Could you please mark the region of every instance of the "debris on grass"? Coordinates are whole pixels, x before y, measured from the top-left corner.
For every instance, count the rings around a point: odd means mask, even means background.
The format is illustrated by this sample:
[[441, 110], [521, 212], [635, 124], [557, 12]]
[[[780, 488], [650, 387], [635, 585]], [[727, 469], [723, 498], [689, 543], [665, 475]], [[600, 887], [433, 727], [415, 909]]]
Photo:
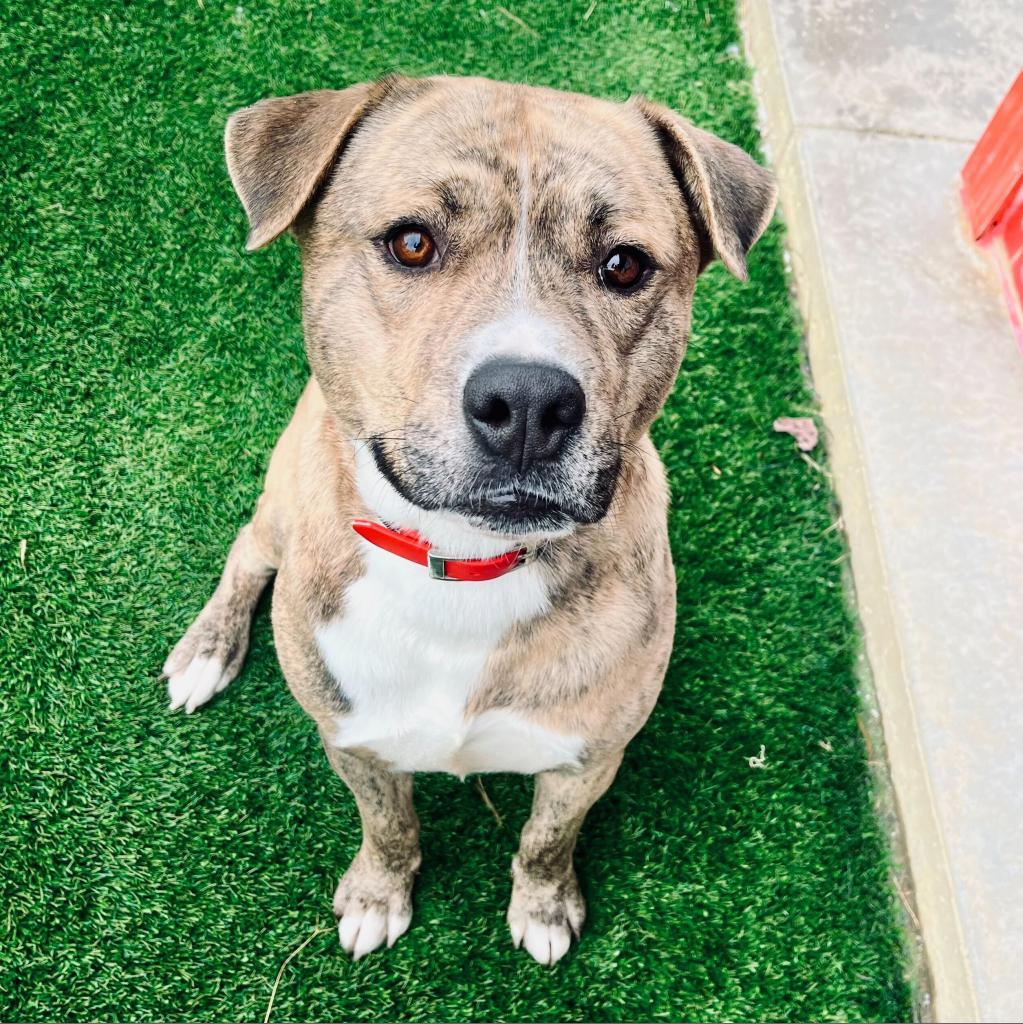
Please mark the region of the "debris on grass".
[[476, 787], [485, 805], [490, 811], [499, 827], [505, 830], [506, 826], [503, 818], [492, 801], [486, 789], [481, 777], [477, 776], [475, 780]]
[[804, 462], [817, 472], [829, 479], [831, 479], [831, 475], [827, 469], [805, 452], [799, 452], [800, 456]]
[[819, 444], [819, 435], [817, 427], [813, 419], [808, 417], [780, 417], [774, 421], [773, 428], [776, 432], [788, 434], [793, 437], [799, 450], [803, 452], [810, 452]]
[[503, 6], [496, 6], [495, 10], [507, 18], [534, 37], [540, 38], [540, 33], [521, 18]]
[[322, 934], [334, 930], [333, 926], [321, 926], [316, 927], [306, 939], [288, 955], [279, 968], [272, 987], [266, 1011], [263, 1020], [263, 1024], [268, 1024], [272, 1011], [278, 989], [285, 970], [291, 961], [317, 937]]
[[891, 878], [899, 898], [904, 908], [918, 933], [921, 929], [921, 925], [918, 917], [913, 908], [911, 901], [901, 885], [897, 874], [893, 871]]

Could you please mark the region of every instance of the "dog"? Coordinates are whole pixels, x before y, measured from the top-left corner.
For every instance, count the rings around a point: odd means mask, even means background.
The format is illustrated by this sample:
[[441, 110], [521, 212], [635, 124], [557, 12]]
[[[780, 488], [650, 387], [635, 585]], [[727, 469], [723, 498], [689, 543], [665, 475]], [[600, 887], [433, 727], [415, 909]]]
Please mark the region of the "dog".
[[375, 82], [264, 100], [231, 115], [224, 135], [228, 173], [249, 219], [248, 251], [259, 249], [290, 230], [301, 249], [304, 337], [312, 375], [273, 454], [253, 519], [239, 531], [214, 594], [173, 650], [164, 668], [172, 708], [193, 712], [238, 675], [259, 595], [275, 575], [271, 618], [279, 661], [291, 692], [318, 729], [328, 760], [355, 796], [363, 839], [333, 898], [341, 945], [356, 959], [399, 938], [411, 924], [413, 880], [420, 863], [412, 774], [514, 772], [535, 776], [534, 802], [514, 859], [508, 921], [513, 943], [544, 965], [559, 961], [579, 934], [585, 911], [572, 860], [586, 812], [610, 786], [627, 745], [647, 720], [661, 688], [673, 643], [676, 583], [667, 534], [668, 488], [648, 429], [668, 396], [685, 353], [696, 277], [714, 257], [745, 279], [747, 253], [773, 216], [773, 177], [742, 151], [640, 96], [623, 103], [477, 78], [390, 76]]

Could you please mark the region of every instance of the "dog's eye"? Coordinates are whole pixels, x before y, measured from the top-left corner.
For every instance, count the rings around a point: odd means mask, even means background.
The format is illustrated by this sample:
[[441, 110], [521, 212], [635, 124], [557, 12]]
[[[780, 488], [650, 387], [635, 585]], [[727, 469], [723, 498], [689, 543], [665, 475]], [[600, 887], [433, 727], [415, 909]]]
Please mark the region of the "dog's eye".
[[412, 268], [422, 268], [430, 264], [436, 251], [436, 245], [429, 233], [419, 226], [404, 225], [398, 228], [387, 237], [386, 244], [391, 256], [401, 265]]
[[649, 259], [644, 253], [632, 246], [619, 246], [611, 251], [599, 268], [599, 275], [603, 284], [610, 289], [619, 292], [628, 292], [637, 287], [645, 278], [650, 265]]

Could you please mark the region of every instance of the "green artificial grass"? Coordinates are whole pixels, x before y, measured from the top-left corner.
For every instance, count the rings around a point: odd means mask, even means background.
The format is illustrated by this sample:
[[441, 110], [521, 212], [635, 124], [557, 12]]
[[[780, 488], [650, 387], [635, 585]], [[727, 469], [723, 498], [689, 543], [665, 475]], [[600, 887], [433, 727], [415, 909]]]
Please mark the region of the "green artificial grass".
[[2, 288], [0, 564], [0, 800], [0, 1018], [7, 1020], [261, 1020], [281, 961], [319, 926], [325, 927], [286, 968], [275, 1001], [273, 1020], [900, 1020], [912, 1013], [896, 910], [856, 714], [855, 633], [842, 581], [843, 544], [826, 478], [770, 427], [775, 416], [812, 412], [776, 225], [754, 253], [747, 287], [713, 266], [699, 283], [691, 347], [675, 392], [655, 432], [673, 481], [671, 532], [680, 582], [677, 647], [659, 708], [628, 752], [617, 783], [588, 819], [576, 858], [591, 908], [582, 943], [553, 971], [512, 950], [504, 921], [510, 857], [530, 800], [528, 779], [487, 777], [500, 826], [472, 783], [425, 776], [417, 783], [424, 858], [411, 930], [391, 952], [351, 964], [331, 928], [330, 893], [359, 843], [354, 803], [321, 754], [314, 728], [288, 695], [276, 663], [264, 601], [242, 679], [199, 715], [169, 714], [158, 672], [167, 652], [212, 591], [231, 540], [254, 506], [267, 458], [307, 377], [300, 330], [298, 259], [290, 240], [246, 257], [244, 216], [226, 177], [220, 141], [227, 113], [264, 95], [346, 84], [392, 70], [482, 74], [621, 98], [639, 90], [755, 151], [754, 104], [731, 0], [472, 3], [317, 2], [260, 4], [191, 0], [155, 5], [49, 0], [4, 7], [0, 63], [9, 70], [0, 105], [4, 127], [0, 278]]

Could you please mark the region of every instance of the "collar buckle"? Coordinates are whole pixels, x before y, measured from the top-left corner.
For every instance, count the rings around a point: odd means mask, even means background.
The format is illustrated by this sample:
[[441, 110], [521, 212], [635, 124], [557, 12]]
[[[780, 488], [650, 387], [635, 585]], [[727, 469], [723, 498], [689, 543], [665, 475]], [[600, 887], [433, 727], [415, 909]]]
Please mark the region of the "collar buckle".
[[[462, 578], [448, 574], [448, 562], [456, 560], [428, 549], [426, 553], [428, 573], [431, 579], [446, 581], [461, 582]], [[539, 547], [524, 547], [518, 551], [516, 560], [503, 571], [509, 572], [531, 563], [537, 559]]]
[[532, 563], [537, 559], [539, 552], [539, 546], [534, 546], [530, 547], [525, 547], [520, 551], [519, 556], [515, 564], [516, 568]]
[[448, 581], [456, 581], [454, 577], [447, 575], [447, 558], [428, 549], [427, 554], [427, 565], [430, 577], [434, 579]]

